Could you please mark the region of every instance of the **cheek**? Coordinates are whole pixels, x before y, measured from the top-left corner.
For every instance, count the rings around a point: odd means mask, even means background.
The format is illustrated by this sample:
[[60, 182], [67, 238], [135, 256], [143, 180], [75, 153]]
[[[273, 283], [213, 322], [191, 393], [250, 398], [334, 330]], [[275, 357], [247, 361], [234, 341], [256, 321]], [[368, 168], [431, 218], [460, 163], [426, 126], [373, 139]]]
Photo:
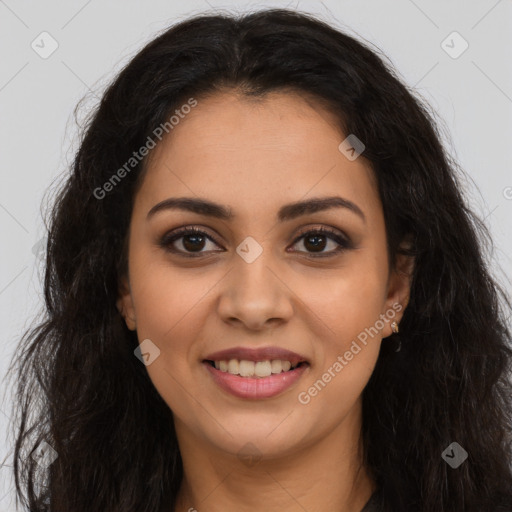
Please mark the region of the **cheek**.
[[200, 396], [200, 389], [196, 389], [194, 380], [190, 377], [190, 364], [199, 364], [194, 343], [201, 335], [200, 328], [205, 323], [207, 296], [205, 296], [210, 288], [204, 280], [187, 278], [180, 274], [169, 265], [133, 256], [130, 278], [137, 322], [137, 335], [140, 343], [147, 338], [159, 349], [159, 355], [145, 368], [155, 388], [166, 403], [178, 415], [184, 415], [191, 407], [190, 396]]
[[385, 284], [379, 272], [375, 270], [360, 276], [354, 272], [350, 272], [336, 280], [332, 280], [325, 295], [313, 296], [308, 304], [311, 308], [319, 312], [324, 326], [329, 326], [314, 340], [316, 362], [309, 378], [298, 392], [298, 403], [310, 408], [311, 415], [324, 417], [326, 423], [338, 421], [340, 416], [345, 416], [357, 401], [371, 376], [379, 355], [382, 325], [377, 324], [382, 311]]
[[340, 348], [366, 328], [374, 325], [378, 319], [386, 299], [386, 275], [383, 266], [380, 262], [373, 262], [356, 253], [347, 264], [335, 270], [331, 270], [322, 276], [317, 275], [314, 279], [304, 279], [301, 283], [297, 280], [297, 289], [298, 293], [308, 307], [320, 321], [319, 325], [323, 336], [327, 335]]
[[205, 274], [202, 278], [192, 269], [178, 270], [165, 260], [165, 256], [141, 250], [140, 254], [133, 254], [130, 269], [130, 280], [137, 321], [137, 328], [140, 334], [149, 337], [159, 338], [162, 343], [167, 343], [167, 338], [172, 338], [178, 330], [193, 329], [196, 324], [194, 320], [194, 315], [201, 311], [200, 303], [211, 287], [210, 280]]
[[[316, 322], [313, 339], [315, 365], [310, 376], [300, 390], [299, 403], [304, 404], [321, 414], [335, 421], [339, 414], [344, 414], [354, 405], [370, 378], [378, 358], [381, 341], [382, 322], [378, 323], [385, 303], [387, 275], [385, 270], [387, 262], [356, 252], [347, 263], [335, 271], [330, 271], [329, 277], [322, 280], [308, 280], [309, 290], [307, 295], [303, 289], [303, 296], [308, 298], [306, 304], [310, 310], [314, 311], [321, 322]], [[329, 409], [333, 403], [339, 403], [343, 407], [343, 411]]]
[[205, 279], [184, 277], [183, 273], [179, 273], [168, 264], [134, 256], [130, 275], [137, 325], [137, 332], [139, 343], [146, 339], [150, 339], [160, 351], [158, 358], [147, 369], [152, 379], [160, 381], [162, 386], [167, 387], [175, 385], [169, 375], [181, 382], [186, 378], [185, 370], [194, 361], [194, 340], [199, 339], [201, 326], [206, 322], [206, 308], [208, 290], [212, 287]]

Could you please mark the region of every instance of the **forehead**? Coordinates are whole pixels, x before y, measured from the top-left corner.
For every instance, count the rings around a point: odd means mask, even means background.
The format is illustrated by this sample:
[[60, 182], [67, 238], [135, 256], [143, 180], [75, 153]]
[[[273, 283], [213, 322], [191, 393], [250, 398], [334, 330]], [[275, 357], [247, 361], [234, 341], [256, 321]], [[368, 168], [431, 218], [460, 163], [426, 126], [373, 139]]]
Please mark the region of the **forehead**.
[[138, 195], [148, 208], [167, 197], [181, 195], [206, 197], [214, 201], [233, 206], [238, 219], [266, 208], [278, 209], [281, 204], [313, 196], [340, 195], [359, 203], [364, 203], [366, 209], [379, 208], [380, 203], [373, 173], [369, 164], [362, 156], [351, 162], [338, 148], [346, 136], [340, 129], [338, 119], [330, 112], [310, 99], [294, 93], [271, 93], [262, 98], [253, 99], [234, 93], [220, 93], [205, 99], [197, 98], [197, 106], [181, 118], [179, 122], [151, 153], [143, 183]]

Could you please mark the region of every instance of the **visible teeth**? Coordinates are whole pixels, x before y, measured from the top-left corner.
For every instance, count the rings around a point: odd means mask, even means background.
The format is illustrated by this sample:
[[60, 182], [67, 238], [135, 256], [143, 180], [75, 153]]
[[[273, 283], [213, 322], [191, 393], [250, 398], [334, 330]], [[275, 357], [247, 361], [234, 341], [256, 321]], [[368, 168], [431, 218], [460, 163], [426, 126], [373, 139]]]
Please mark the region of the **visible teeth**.
[[272, 360], [271, 363], [271, 370], [273, 374], [276, 374], [281, 373], [282, 369], [282, 365], [280, 360]]
[[272, 374], [270, 361], [266, 360], [268, 361], [257, 362], [255, 365], [255, 375], [259, 377], [266, 377], [271, 375]]
[[239, 364], [238, 360], [234, 359], [230, 359], [228, 365], [228, 372], [232, 374], [237, 375], [239, 372]]
[[[278, 374], [282, 372], [289, 371], [293, 367], [290, 361], [280, 360], [267, 360], [255, 362], [253, 361], [232, 359], [228, 360], [214, 361], [215, 368], [223, 372], [228, 372], [234, 375], [239, 375], [243, 377], [257, 377], [262, 378], [267, 377], [273, 374]], [[293, 368], [299, 365], [295, 364]]]
[[240, 376], [245, 377], [249, 377], [254, 376], [255, 372], [255, 364], [253, 361], [241, 360], [239, 364], [239, 372]]
[[283, 371], [287, 371], [290, 370], [291, 366], [291, 363], [288, 361], [281, 361]]

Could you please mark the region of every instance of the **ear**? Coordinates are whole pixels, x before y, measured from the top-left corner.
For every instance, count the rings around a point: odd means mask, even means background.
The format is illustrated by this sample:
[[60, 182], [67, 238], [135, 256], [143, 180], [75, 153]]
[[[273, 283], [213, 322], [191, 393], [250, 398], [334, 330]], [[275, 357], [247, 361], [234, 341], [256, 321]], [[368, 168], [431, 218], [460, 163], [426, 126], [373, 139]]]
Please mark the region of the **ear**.
[[118, 299], [116, 303], [117, 308], [124, 319], [128, 328], [133, 331], [136, 329], [136, 320], [135, 311], [134, 307], [130, 288], [128, 279], [125, 275], [125, 277], [121, 278], [119, 285], [119, 294]]
[[[414, 257], [399, 252], [396, 256], [396, 262], [395, 267], [391, 272], [388, 284], [388, 292], [386, 300], [386, 311], [392, 311], [396, 313], [392, 319], [388, 322], [383, 330], [383, 337], [390, 336], [393, 332], [391, 326], [392, 322], [399, 324], [402, 318], [409, 300], [412, 278], [415, 262]], [[400, 249], [410, 249], [412, 244], [407, 240], [402, 243]]]

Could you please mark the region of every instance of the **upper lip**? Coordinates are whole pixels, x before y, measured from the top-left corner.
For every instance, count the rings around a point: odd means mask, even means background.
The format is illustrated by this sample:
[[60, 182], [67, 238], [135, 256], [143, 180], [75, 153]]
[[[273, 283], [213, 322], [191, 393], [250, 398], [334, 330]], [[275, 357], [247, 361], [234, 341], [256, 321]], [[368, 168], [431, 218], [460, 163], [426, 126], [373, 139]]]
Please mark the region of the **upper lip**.
[[297, 364], [301, 362], [307, 362], [307, 360], [304, 356], [288, 350], [277, 347], [266, 347], [255, 349], [244, 347], [235, 347], [213, 353], [206, 356], [205, 360], [214, 361], [228, 360], [232, 359], [253, 361], [278, 360], [283, 360], [288, 361], [292, 364]]

